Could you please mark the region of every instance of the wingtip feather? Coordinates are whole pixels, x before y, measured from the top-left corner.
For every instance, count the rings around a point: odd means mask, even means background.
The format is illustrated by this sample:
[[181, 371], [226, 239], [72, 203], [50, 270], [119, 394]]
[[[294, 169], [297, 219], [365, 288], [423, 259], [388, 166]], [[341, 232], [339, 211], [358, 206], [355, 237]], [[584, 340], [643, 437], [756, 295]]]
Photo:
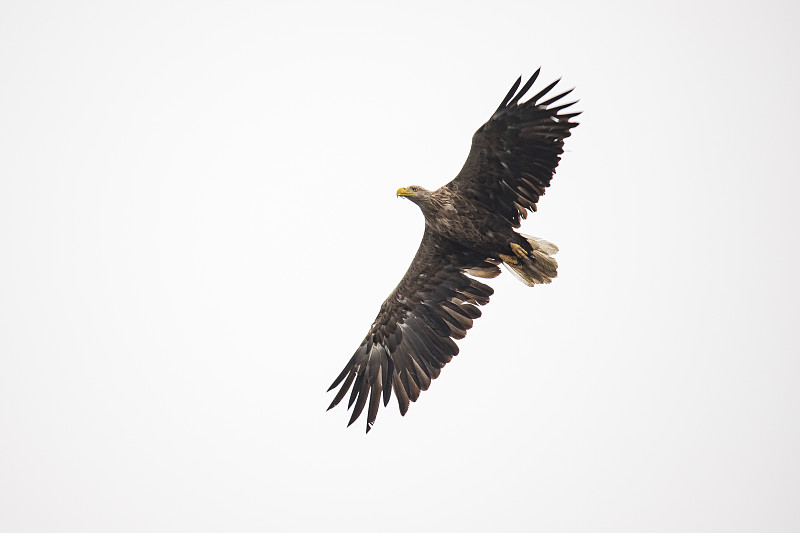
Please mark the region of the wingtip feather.
[[507, 105], [509, 107], [516, 104], [527, 92], [531, 87], [534, 83], [538, 77], [541, 67], [539, 67], [535, 73], [529, 78], [525, 84], [519, 91], [516, 95]]
[[560, 82], [562, 78], [558, 78], [547, 86], [534, 96], [530, 98], [529, 102], [535, 105], [539, 106], [538, 100], [546, 94]]
[[520, 75], [514, 83], [509, 91], [500, 104], [495, 112], [496, 113], [500, 111], [505, 108], [509, 101], [513, 96], [522, 82], [522, 79]]

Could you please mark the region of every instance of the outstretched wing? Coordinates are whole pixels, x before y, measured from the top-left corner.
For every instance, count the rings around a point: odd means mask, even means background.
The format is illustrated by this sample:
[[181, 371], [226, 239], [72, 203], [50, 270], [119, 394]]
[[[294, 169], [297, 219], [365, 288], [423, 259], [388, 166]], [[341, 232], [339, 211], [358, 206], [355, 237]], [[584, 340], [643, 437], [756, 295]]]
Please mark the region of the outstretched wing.
[[579, 112], [562, 114], [561, 111], [573, 105], [576, 101], [550, 107], [572, 91], [571, 89], [546, 100], [540, 101], [560, 80], [553, 82], [524, 103], [518, 102], [534, 83], [539, 74], [539, 68], [517, 93], [522, 78], [517, 80], [492, 117], [474, 133], [469, 155], [460, 173], [446, 186], [485, 208], [506, 218], [514, 228], [519, 227], [521, 218], [526, 218], [528, 209], [535, 211], [538, 200], [550, 183], [563, 151], [564, 139], [570, 135], [570, 129], [578, 124], [569, 120], [580, 114]]
[[383, 304], [367, 335], [328, 391], [343, 383], [328, 409], [337, 405], [351, 389], [347, 408], [354, 407], [348, 426], [358, 418], [368, 402], [367, 433], [375, 422], [381, 398], [387, 406], [393, 389], [402, 415], [439, 374], [441, 369], [459, 350], [453, 339], [462, 339], [482, 312], [475, 306], [487, 304], [493, 291], [490, 287], [466, 275], [490, 278], [500, 274], [497, 264], [456, 243], [434, 235], [427, 228], [415, 257], [403, 278]]

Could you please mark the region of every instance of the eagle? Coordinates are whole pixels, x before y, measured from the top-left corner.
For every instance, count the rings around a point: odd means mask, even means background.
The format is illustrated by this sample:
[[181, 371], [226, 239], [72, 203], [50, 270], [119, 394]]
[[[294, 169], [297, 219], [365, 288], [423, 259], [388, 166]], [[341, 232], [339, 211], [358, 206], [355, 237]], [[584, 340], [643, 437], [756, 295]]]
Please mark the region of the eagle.
[[466, 162], [453, 180], [433, 192], [416, 184], [398, 189], [395, 195], [409, 200], [420, 208], [425, 218], [425, 230], [417, 252], [406, 273], [382, 305], [365, 338], [328, 390], [341, 386], [327, 409], [335, 408], [350, 390], [348, 408], [353, 408], [348, 427], [357, 420], [367, 405], [366, 433], [373, 427], [381, 403], [388, 405], [393, 390], [402, 416], [439, 375], [441, 370], [460, 351], [454, 340], [462, 339], [481, 313], [478, 307], [488, 303], [494, 289], [475, 278], [494, 278], [501, 273], [499, 265], [504, 265], [527, 286], [548, 283], [557, 276], [556, 246], [548, 241], [515, 231], [530, 211], [536, 211], [538, 201], [550, 183], [563, 152], [564, 141], [578, 123], [572, 120], [581, 112], [561, 112], [578, 102], [561, 103], [571, 89], [543, 100], [561, 79], [552, 82], [525, 102], [520, 102], [539, 76], [540, 67], [520, 89], [522, 78], [518, 78], [489, 120], [475, 132]]

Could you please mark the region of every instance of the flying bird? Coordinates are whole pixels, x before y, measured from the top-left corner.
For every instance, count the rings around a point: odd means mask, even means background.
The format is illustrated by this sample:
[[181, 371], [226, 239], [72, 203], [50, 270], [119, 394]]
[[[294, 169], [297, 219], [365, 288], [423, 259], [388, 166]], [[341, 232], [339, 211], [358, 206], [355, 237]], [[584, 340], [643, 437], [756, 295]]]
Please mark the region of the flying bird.
[[563, 152], [564, 140], [578, 123], [572, 121], [580, 112], [561, 113], [577, 102], [560, 103], [572, 89], [543, 100], [559, 81], [551, 83], [525, 102], [520, 102], [540, 74], [539, 68], [520, 89], [522, 79], [518, 78], [490, 119], [473, 134], [471, 149], [463, 168], [453, 180], [433, 192], [415, 184], [398, 189], [396, 195], [417, 204], [425, 218], [425, 229], [418, 251], [403, 278], [385, 301], [365, 338], [328, 390], [341, 386], [328, 408], [336, 406], [350, 390], [348, 409], [353, 408], [348, 426], [357, 420], [368, 404], [366, 432], [374, 425], [382, 398], [385, 407], [394, 392], [402, 415], [439, 374], [441, 369], [460, 351], [454, 340], [462, 339], [482, 312], [477, 307], [488, 303], [494, 289], [474, 278], [493, 278], [500, 274], [501, 263], [527, 286], [548, 283], [557, 276], [556, 246], [546, 240], [516, 232], [528, 211], [536, 211], [537, 202], [549, 185]]

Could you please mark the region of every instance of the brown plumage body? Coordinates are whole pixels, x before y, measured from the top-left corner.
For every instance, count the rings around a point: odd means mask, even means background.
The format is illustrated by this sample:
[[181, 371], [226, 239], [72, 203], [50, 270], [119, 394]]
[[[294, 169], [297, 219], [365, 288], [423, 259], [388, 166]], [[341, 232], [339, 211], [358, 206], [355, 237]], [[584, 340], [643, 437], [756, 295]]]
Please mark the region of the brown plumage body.
[[508, 252], [509, 243], [514, 242], [530, 251], [530, 245], [526, 239], [512, 229], [507, 220], [488, 210], [476, 208], [475, 204], [462, 197], [459, 193], [444, 187], [431, 192], [419, 186], [412, 186], [418, 189], [416, 195], [406, 197], [419, 206], [425, 218], [426, 227], [438, 236], [467, 247], [488, 257], [492, 257], [500, 261], [499, 254]]
[[499, 264], [503, 263], [526, 285], [549, 283], [556, 275], [557, 262], [551, 257], [557, 250], [554, 244], [515, 231], [550, 183], [563, 150], [564, 140], [577, 123], [570, 121], [580, 113], [559, 113], [576, 102], [549, 107], [571, 91], [567, 91], [545, 101], [539, 100], [558, 83], [553, 82], [525, 103], [518, 102], [538, 77], [538, 70], [519, 91], [519, 78], [490, 119], [474, 134], [468, 159], [456, 178], [433, 192], [416, 185], [399, 189], [397, 195], [408, 199], [419, 206], [425, 218], [425, 231], [419, 248], [405, 275], [383, 304], [366, 337], [329, 389], [342, 385], [328, 409], [335, 407], [350, 390], [348, 406], [354, 408], [349, 424], [353, 423], [368, 405], [367, 432], [376, 420], [381, 398], [386, 406], [394, 390], [402, 415], [458, 351], [454, 340], [463, 338], [481, 313], [478, 306], [487, 304], [493, 289], [475, 278], [492, 278], [500, 274]]

